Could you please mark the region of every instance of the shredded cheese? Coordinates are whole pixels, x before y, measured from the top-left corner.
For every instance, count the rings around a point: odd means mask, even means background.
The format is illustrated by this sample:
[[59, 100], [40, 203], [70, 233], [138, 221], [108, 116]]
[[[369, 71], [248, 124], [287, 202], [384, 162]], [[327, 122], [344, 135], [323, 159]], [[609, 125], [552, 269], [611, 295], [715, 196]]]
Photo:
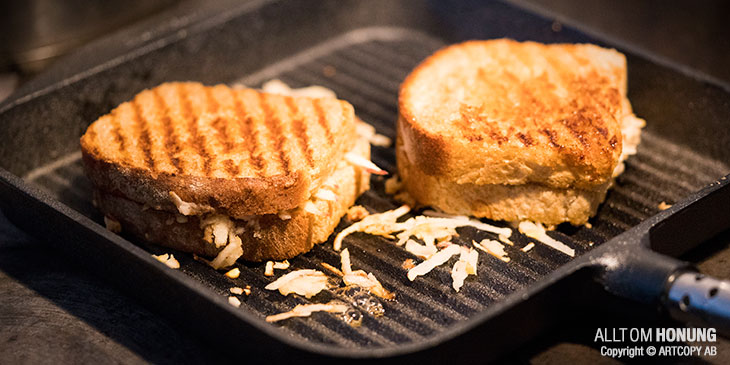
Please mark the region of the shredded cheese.
[[500, 241], [511, 246], [514, 246], [514, 243], [510, 240], [508, 235], [500, 234], [498, 236], [499, 241]]
[[436, 267], [446, 263], [452, 256], [460, 253], [461, 249], [459, 245], [451, 245], [434, 254], [428, 259], [422, 262], [415, 267], [409, 270], [407, 274], [408, 280], [413, 281], [418, 276], [425, 275]]
[[485, 239], [480, 242], [472, 241], [472, 244], [476, 247], [496, 257], [505, 262], [510, 262], [511, 260], [507, 255], [506, 251], [504, 251], [504, 246], [497, 241]]
[[461, 255], [459, 260], [462, 260], [466, 262], [466, 270], [467, 274], [472, 275], [477, 275], [478, 255], [478, 251], [468, 248], [462, 247]]
[[349, 251], [346, 247], [341, 253], [340, 255], [341, 259], [341, 270], [344, 275], [347, 275], [352, 273]]
[[665, 210], [672, 207], [672, 205], [667, 203], [663, 201], [659, 203], [658, 208], [658, 209], [663, 210]]
[[304, 210], [305, 211], [311, 214], [318, 215], [322, 213], [320, 211], [312, 201], [306, 201], [303, 208]]
[[412, 236], [423, 240], [427, 247], [433, 247], [436, 241], [447, 241], [453, 236], [457, 234], [455, 228], [458, 227], [451, 222], [442, 220], [442, 218], [433, 218], [422, 216], [416, 216], [406, 221], [398, 228], [402, 228], [402, 232], [397, 235], [398, 240], [395, 245], [402, 246]]
[[391, 300], [395, 298], [395, 294], [385, 289], [375, 276], [371, 273], [366, 273], [362, 270], [356, 270], [351, 274], [343, 276], [343, 280], [346, 285], [358, 285], [368, 290], [374, 295], [384, 299]]
[[535, 244], [532, 242], [529, 243], [520, 250], [523, 252], [529, 252], [533, 247], [534, 249]]
[[229, 296], [228, 301], [231, 305], [238, 308], [241, 304], [241, 301], [237, 298], [233, 296]]
[[427, 259], [437, 252], [439, 251], [436, 246], [432, 244], [430, 245], [422, 245], [413, 240], [410, 239], [406, 241], [405, 247], [406, 251], [407, 251], [422, 259]]
[[390, 147], [392, 144], [392, 139], [384, 135], [376, 133], [369, 138], [368, 139], [369, 143], [374, 146], [383, 147]]
[[561, 252], [571, 257], [575, 257], [575, 250], [565, 244], [550, 237], [546, 233], [545, 228], [542, 224], [529, 221], [521, 221], [518, 226], [519, 231], [527, 236], [537, 240], [552, 248]]
[[445, 219], [446, 220], [441, 221], [445, 223], [449, 222], [457, 227], [471, 226], [480, 230], [497, 234], [503, 236], [502, 238], [506, 238], [510, 237], [512, 233], [512, 229], [505, 227], [498, 227], [484, 223], [478, 220], [469, 218], [469, 217], [461, 215], [453, 215], [445, 213], [426, 210], [423, 214], [427, 216]]
[[357, 285], [367, 290], [373, 294], [379, 297], [390, 300], [395, 298], [395, 294], [385, 289], [382, 285], [372, 273], [367, 273], [363, 270], [352, 271], [349, 251], [346, 247], [341, 253], [341, 270], [343, 274], [343, 282], [347, 285]]
[[153, 255], [157, 260], [163, 263], [170, 268], [174, 269], [178, 269], [180, 268], [180, 264], [179, 263], [172, 254], [162, 254], [160, 255]]
[[355, 232], [364, 232], [369, 234], [393, 237], [389, 234], [393, 232], [392, 228], [396, 223], [397, 219], [410, 211], [410, 207], [405, 205], [393, 210], [387, 211], [382, 213], [369, 215], [358, 222], [354, 223], [343, 230], [336, 236], [333, 245], [333, 249], [338, 252], [341, 248], [342, 242], [346, 236]]
[[183, 201], [175, 192], [171, 191], [169, 193], [171, 200], [178, 210], [179, 213], [185, 216], [194, 215], [199, 215], [210, 212], [214, 211], [214, 208], [208, 205], [206, 205], [188, 202]]
[[333, 303], [332, 302], [325, 304], [301, 304], [296, 306], [290, 311], [268, 316], [266, 318], [266, 322], [275, 322], [294, 317], [306, 317], [315, 312], [321, 311], [333, 313], [345, 313], [350, 308], [348, 305], [341, 303]]
[[344, 276], [344, 273], [339, 269], [325, 262], [321, 262], [320, 264], [326, 269], [333, 273], [334, 274], [341, 277]]
[[309, 298], [315, 295], [329, 286], [327, 276], [318, 270], [306, 269], [289, 272], [266, 286], [265, 289], [270, 290], [278, 290], [282, 295], [286, 295], [293, 293], [301, 295]]
[[368, 210], [362, 206], [360, 205], [357, 205], [350, 207], [347, 211], [346, 215], [347, 219], [353, 222], [359, 221], [366, 217], [370, 214]]
[[478, 255], [477, 251], [463, 247], [461, 247], [459, 260], [454, 265], [451, 272], [452, 282], [452, 286], [457, 293], [464, 284], [464, 282], [468, 275], [476, 275], [476, 268], [478, 260]]
[[274, 276], [274, 265], [273, 261], [267, 261], [265, 265], [264, 275], [267, 276]]
[[333, 202], [337, 200], [335, 193], [328, 189], [322, 188], [321, 188], [317, 190], [317, 192], [313, 195], [316, 199], [328, 201], [332, 201]]
[[349, 152], [344, 155], [345, 160], [349, 163], [356, 166], [360, 167], [366, 170], [367, 172], [378, 175], [385, 175], [389, 173], [376, 165], [371, 161], [353, 152]]
[[463, 285], [465, 280], [468, 275], [466, 271], [466, 267], [467, 265], [465, 261], [459, 260], [454, 265], [451, 272], [452, 282], [452, 286], [457, 293]]
[[330, 89], [316, 85], [300, 88], [292, 88], [288, 85], [280, 80], [276, 79], [272, 79], [263, 84], [261, 90], [266, 93], [299, 97], [322, 98], [336, 98], [336, 94]]
[[233, 265], [236, 261], [243, 253], [242, 246], [242, 242], [240, 238], [232, 232], [229, 232], [228, 245], [221, 250], [217, 256], [210, 262], [210, 266], [217, 270], [223, 268], [228, 267]]
[[[360, 232], [392, 238], [394, 233], [399, 232], [396, 236], [396, 245], [406, 245], [405, 250], [421, 258], [427, 259], [438, 252], [438, 248], [449, 245], [452, 236], [457, 235], [456, 228], [470, 226], [485, 231], [498, 234], [501, 239], [512, 244], [507, 237], [511, 236], [512, 232], [510, 228], [496, 227], [465, 216], [452, 215], [428, 210], [424, 212], [425, 216], [417, 216], [400, 223], [396, 220], [411, 210], [406, 204], [397, 209], [378, 214], [372, 214], [362, 220], [351, 225], [339, 233], [335, 238], [333, 248], [339, 251], [344, 237], [355, 232]], [[411, 236], [423, 240], [424, 246], [411, 239]], [[434, 244], [439, 241], [439, 245]]]
[[614, 178], [620, 175], [625, 169], [624, 162], [629, 156], [637, 153], [637, 149], [641, 139], [641, 130], [645, 125], [645, 120], [638, 118], [629, 111], [621, 120], [622, 144], [622, 149], [621, 154], [619, 157], [619, 162], [615, 168], [612, 175]]
[[217, 247], [225, 246], [211, 262], [203, 259], [198, 260], [205, 262], [215, 269], [219, 269], [231, 266], [235, 263], [237, 259], [243, 255], [242, 242], [238, 235], [244, 231], [241, 227], [236, 227], [234, 222], [228, 217], [220, 214], [211, 214], [201, 220], [200, 226], [203, 230], [203, 239], [207, 242], [213, 244]]
[[384, 147], [388, 147], [392, 144], [392, 140], [388, 137], [384, 135], [376, 133], [376, 129], [371, 125], [359, 120], [356, 126], [356, 131], [359, 136], [368, 140], [371, 145], [376, 146]]
[[211, 214], [201, 220], [200, 225], [204, 233], [204, 240], [209, 243], [213, 243], [217, 247], [221, 247], [227, 243], [229, 239], [229, 233], [234, 232], [235, 234], [236, 228], [234, 222], [229, 217], [218, 214]]
[[238, 278], [240, 274], [240, 269], [236, 268], [234, 268], [225, 273], [225, 276], [230, 277], [228, 278], [234, 279]]

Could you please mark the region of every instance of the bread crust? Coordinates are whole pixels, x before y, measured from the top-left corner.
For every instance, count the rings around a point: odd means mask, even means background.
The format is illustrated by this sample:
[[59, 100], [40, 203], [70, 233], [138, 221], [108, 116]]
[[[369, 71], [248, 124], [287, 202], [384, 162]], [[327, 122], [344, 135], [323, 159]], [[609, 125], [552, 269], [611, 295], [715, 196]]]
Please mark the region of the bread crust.
[[184, 201], [210, 207], [214, 210], [231, 217], [242, 218], [251, 215], [268, 214], [294, 208], [309, 197], [311, 186], [301, 172], [270, 177], [266, 179], [252, 178], [237, 178], [231, 179], [173, 175], [166, 173], [151, 175], [147, 170], [129, 167], [91, 156], [82, 149], [82, 157], [85, 174], [96, 188], [106, 193], [127, 198], [132, 201], [144, 204], [152, 208], [173, 213], [178, 211], [177, 207], [171, 199], [170, 192], [174, 192]]
[[532, 183], [519, 185], [488, 184], [480, 185], [469, 183], [459, 184], [425, 173], [407, 158], [403, 146], [399, 141], [396, 146], [397, 163], [403, 185], [411, 196], [421, 204], [434, 207], [449, 214], [468, 215], [496, 220], [515, 221], [531, 220], [547, 224], [558, 224], [566, 222], [576, 225], [587, 223], [589, 217], [595, 214], [598, 207], [605, 197], [609, 184], [605, 184], [593, 190], [569, 189], [561, 189]]
[[[242, 220], [234, 220], [237, 226], [244, 227], [244, 232], [238, 236], [242, 239], [243, 252], [242, 259], [248, 261], [280, 260], [287, 259], [308, 251], [316, 244], [326, 241], [348, 209], [361, 193], [369, 189], [369, 174], [358, 167], [352, 166], [341, 159], [332, 175], [322, 185], [336, 194], [337, 202], [314, 200], [314, 205], [322, 214], [317, 215], [309, 213], [300, 207], [288, 212], [291, 218], [284, 220], [276, 214], [267, 214], [256, 217], [257, 224], [250, 224]], [[121, 223], [123, 234], [130, 234], [136, 238], [178, 250], [210, 257], [215, 256], [223, 247], [218, 248], [203, 239], [203, 230], [200, 225], [201, 216], [192, 216], [184, 217], [179, 214], [155, 209], [144, 209], [143, 205], [122, 197], [97, 191], [94, 196], [99, 209], [108, 217]], [[369, 158], [370, 148], [367, 141], [359, 139], [354, 151], [364, 157]]]
[[353, 108], [349, 103], [334, 99], [297, 98], [263, 93], [250, 89], [235, 90], [223, 85], [208, 87], [198, 83], [167, 83], [140, 93], [131, 101], [122, 104], [92, 124], [81, 138], [82, 154], [85, 172], [97, 189], [161, 210], [176, 212], [177, 208], [169, 196], [172, 191], [184, 201], [205, 206], [230, 217], [241, 218], [251, 215], [270, 214], [297, 207], [309, 197], [333, 171], [342, 155], [352, 148], [356, 138]]
[[621, 119], [632, 111], [626, 97], [626, 60], [619, 52], [590, 45], [557, 44], [550, 45], [501, 39], [486, 41], [470, 41], [441, 49], [421, 63], [402, 83], [399, 95], [399, 130], [407, 156], [423, 173], [456, 183], [517, 185], [531, 183], [562, 189], [570, 188], [591, 189], [609, 182], [622, 150]]

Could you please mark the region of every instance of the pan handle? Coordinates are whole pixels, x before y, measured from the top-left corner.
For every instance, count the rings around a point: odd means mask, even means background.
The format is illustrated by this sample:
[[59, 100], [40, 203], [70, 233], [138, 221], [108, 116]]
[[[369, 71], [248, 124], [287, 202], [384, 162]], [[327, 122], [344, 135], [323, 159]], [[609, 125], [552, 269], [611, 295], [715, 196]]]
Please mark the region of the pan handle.
[[696, 325], [715, 327], [718, 332], [730, 337], [730, 281], [712, 278], [698, 273], [692, 265], [667, 255], [677, 256], [730, 228], [730, 215], [726, 214], [730, 201], [730, 174], [718, 180], [669, 209], [654, 216], [632, 230], [615, 238], [616, 243], [595, 254], [591, 261], [598, 270], [596, 278], [609, 293], [662, 308], [675, 320]]
[[681, 322], [698, 326], [712, 327], [725, 336], [730, 337], [730, 281], [713, 278], [699, 273], [688, 263], [653, 251], [643, 246], [607, 253], [596, 262], [600, 268], [596, 278], [609, 293], [660, 308], [672, 318]]
[[668, 289], [663, 304], [672, 318], [682, 322], [717, 328], [719, 332], [727, 335], [730, 328], [730, 280], [721, 280], [692, 271], [684, 270], [671, 275], [668, 281]]

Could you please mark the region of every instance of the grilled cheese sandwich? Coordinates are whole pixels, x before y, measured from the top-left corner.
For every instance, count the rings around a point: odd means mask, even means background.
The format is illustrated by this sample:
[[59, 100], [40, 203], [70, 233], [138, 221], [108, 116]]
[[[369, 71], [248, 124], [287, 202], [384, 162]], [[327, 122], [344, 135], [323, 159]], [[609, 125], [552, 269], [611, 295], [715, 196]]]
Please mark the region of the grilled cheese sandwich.
[[81, 139], [82, 153], [85, 171], [94, 186], [97, 205], [106, 216], [121, 224], [122, 230], [149, 241], [184, 251], [216, 257], [212, 262], [216, 268], [228, 266], [239, 257], [251, 261], [290, 258], [325, 240], [358, 196], [369, 187], [369, 168], [350, 163], [345, 156], [354, 156], [369, 161], [369, 145], [366, 138], [358, 136], [353, 108], [349, 103], [332, 98], [295, 97], [265, 93], [250, 89], [234, 89], [221, 85], [211, 87], [189, 82], [185, 83], [167, 83], [140, 93], [131, 101], [124, 103], [92, 124]]
[[487, 41], [471, 41], [444, 48], [422, 62], [406, 79], [400, 88], [398, 131], [396, 150], [399, 171], [407, 192], [420, 203], [433, 206], [451, 214], [466, 214], [500, 220], [518, 221], [527, 219], [550, 224], [566, 223], [581, 224], [596, 212], [615, 176], [622, 171], [621, 161], [636, 151], [644, 121], [634, 116], [626, 94], [627, 82], [625, 57], [617, 51], [586, 44], [563, 44], [549, 45], [500, 39]]

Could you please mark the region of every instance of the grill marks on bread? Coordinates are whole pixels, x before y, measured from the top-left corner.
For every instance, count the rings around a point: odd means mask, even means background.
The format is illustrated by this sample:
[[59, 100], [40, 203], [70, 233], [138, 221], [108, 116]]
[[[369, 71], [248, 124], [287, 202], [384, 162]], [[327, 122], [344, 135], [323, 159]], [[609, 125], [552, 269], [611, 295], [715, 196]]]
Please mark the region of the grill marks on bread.
[[286, 149], [286, 138], [283, 132], [281, 120], [273, 106], [271, 105], [269, 100], [272, 96], [268, 94], [260, 93], [258, 95], [261, 106], [264, 113], [264, 122], [269, 131], [269, 134], [274, 141], [275, 149], [278, 153], [278, 157], [280, 165], [284, 172], [288, 174], [290, 171], [290, 167], [291, 161], [288, 153]]
[[111, 113], [110, 118], [110, 122], [112, 126], [113, 139], [115, 143], [119, 145], [119, 150], [121, 154], [123, 160], [127, 160], [127, 156], [125, 154], [126, 150], [126, 146], [125, 142], [119, 123], [117, 116], [118, 112], [117, 109]]
[[329, 126], [326, 118], [325, 113], [321, 104], [320, 99], [313, 99], [312, 101], [317, 118], [318, 122], [323, 129], [327, 138], [327, 142], [331, 144], [334, 143], [332, 133]]
[[164, 140], [164, 149], [170, 162], [174, 168], [174, 173], [179, 173], [183, 171], [180, 159], [178, 158], [178, 154], [181, 150], [180, 144], [170, 117], [170, 113], [165, 101], [160, 94], [159, 89], [154, 89], [151, 91], [153, 96], [155, 105], [155, 109], [157, 112], [157, 118], [160, 125], [163, 130]]
[[168, 196], [172, 190], [184, 201], [209, 205], [223, 214], [238, 218], [254, 215], [271, 214], [296, 208], [309, 198], [311, 192], [318, 189], [357, 140], [354, 111], [347, 102], [334, 99], [315, 99], [266, 94], [251, 89], [233, 90], [224, 85], [209, 87], [196, 83], [167, 83], [139, 93], [132, 101], [124, 103], [92, 124], [81, 139], [82, 155], [87, 176], [98, 189], [171, 212], [178, 211]]
[[[294, 170], [309, 169], [320, 170], [317, 160], [328, 157], [316, 143], [335, 145], [332, 128], [342, 128], [343, 120], [331, 121], [333, 117], [347, 118], [348, 109], [338, 101], [325, 101], [317, 99], [299, 99], [247, 90], [234, 90], [222, 85], [207, 87], [197, 83], [168, 83], [140, 93], [132, 101], [122, 104], [88, 129], [86, 138], [92, 141], [90, 149], [104, 159], [136, 168], [146, 169], [153, 175], [161, 173], [223, 178], [248, 177], [261, 177], [291, 174]], [[338, 103], [339, 112], [333, 110], [333, 103]]]
[[[210, 176], [212, 159], [211, 154], [206, 149], [206, 144], [205, 137], [199, 132], [198, 125], [200, 118], [200, 114], [193, 111], [192, 104], [187, 91], [187, 85], [184, 84], [177, 88], [177, 94], [181, 119], [183, 123], [187, 128], [187, 136], [190, 143], [183, 144], [193, 149], [192, 154], [196, 160], [202, 160], [202, 169], [203, 176]], [[200, 170], [201, 166], [197, 166]]]
[[247, 148], [249, 161], [253, 172], [256, 176], [260, 176], [264, 167], [264, 163], [258, 151], [260, 143], [259, 140], [259, 133], [254, 127], [252, 117], [245, 111], [241, 98], [241, 94], [232, 89], [228, 89], [228, 90], [233, 101], [233, 109], [235, 118], [241, 131], [241, 135], [245, 136], [242, 142]]
[[144, 161], [144, 167], [152, 171], [156, 171], [155, 161], [152, 155], [150, 138], [147, 120], [143, 117], [135, 97], [129, 104], [132, 114], [131, 120], [132, 124], [131, 130], [132, 129], [134, 138], [138, 138], [139, 143], [139, 147], [142, 153]]
[[[542, 142], [566, 152], [566, 147], [580, 147], [574, 151], [583, 160], [582, 150], [591, 146], [593, 133], [597, 128], [606, 131], [602, 118], [614, 112], [609, 106], [620, 103], [618, 98], [609, 103], [604, 102], [608, 96], [604, 89], [611, 81], [592, 72], [584, 76], [575, 74], [572, 70], [586, 65], [589, 61], [573, 52], [559, 56], [551, 52], [542, 52], [534, 47], [511, 47], [508, 53], [499, 53], [491, 56], [499, 63], [517, 64], [516, 69], [527, 69], [536, 62], [542, 64], [546, 71], [524, 82], [525, 76], [516, 74], [513, 70], [489, 69], [482, 67], [477, 70], [477, 87], [496, 101], [486, 105], [480, 105], [469, 100], [462, 105], [461, 120], [456, 121], [468, 128], [460, 128], [464, 137], [471, 141], [484, 139], [483, 132], [499, 145], [515, 140], [528, 147]], [[466, 52], [465, 57], [480, 58], [490, 57], [483, 48], [472, 52]], [[548, 139], [527, 133], [519, 132], [516, 128], [536, 129]], [[604, 133], [595, 136], [601, 144], [609, 140]], [[572, 90], [571, 98], [563, 98], [567, 91]], [[559, 140], [558, 136], [573, 137]], [[571, 107], [581, 107], [577, 111]]]
[[309, 167], [313, 167], [313, 153], [310, 147], [311, 143], [307, 133], [307, 128], [303, 120], [298, 107], [294, 101], [294, 99], [288, 98], [285, 100], [293, 119], [292, 121], [294, 132], [299, 142], [300, 147], [305, 155]]
[[585, 188], [599, 185], [609, 179], [621, 152], [621, 120], [632, 112], [626, 99], [626, 65], [624, 56], [615, 51], [594, 46], [565, 44], [551, 45], [502, 39], [487, 41], [470, 41], [444, 48], [428, 58], [408, 76], [401, 87], [399, 99], [399, 113], [405, 127], [407, 149], [415, 164], [431, 175], [441, 175], [457, 183], [495, 184], [520, 184], [533, 182], [561, 188], [574, 186]]

